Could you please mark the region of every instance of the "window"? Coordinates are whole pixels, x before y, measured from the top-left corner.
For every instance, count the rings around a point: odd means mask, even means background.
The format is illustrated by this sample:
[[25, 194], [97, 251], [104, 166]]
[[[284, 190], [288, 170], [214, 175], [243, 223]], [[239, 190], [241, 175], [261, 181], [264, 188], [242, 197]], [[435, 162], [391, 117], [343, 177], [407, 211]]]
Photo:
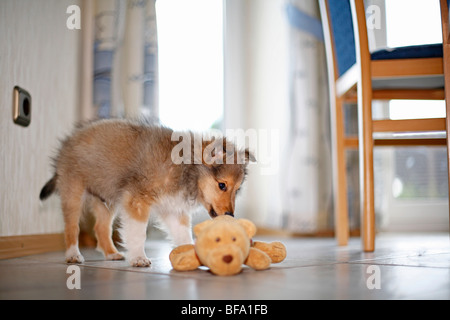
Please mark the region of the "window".
[[[385, 0], [386, 16], [386, 41], [388, 47], [395, 47], [438, 43], [442, 43], [442, 37], [440, 11], [439, 0], [427, 0], [425, 5], [425, 0]], [[445, 101], [395, 100], [389, 102], [390, 116], [391, 119], [435, 118], [441, 117], [445, 117]]]
[[387, 47], [394, 47], [416, 45], [436, 43], [442, 43], [440, 8], [439, 0], [386, 0], [385, 3], [387, 37]]
[[[428, 231], [448, 229], [448, 190], [447, 155], [445, 147], [407, 147], [403, 148], [384, 148], [376, 150], [375, 169], [380, 174], [376, 180], [378, 195], [383, 195], [377, 202], [378, 210], [381, 214], [382, 224], [385, 230]], [[394, 47], [435, 43], [442, 42], [439, 0], [385, 0], [386, 24], [386, 43], [388, 47]], [[393, 100], [384, 104], [382, 115], [394, 119], [435, 118], [446, 117], [445, 101], [403, 100]]]
[[223, 5], [222, 0], [161, 0], [156, 2], [158, 36], [159, 82], [159, 107], [160, 119], [163, 124], [175, 129], [189, 129], [201, 131], [216, 126], [221, 119], [223, 112]]

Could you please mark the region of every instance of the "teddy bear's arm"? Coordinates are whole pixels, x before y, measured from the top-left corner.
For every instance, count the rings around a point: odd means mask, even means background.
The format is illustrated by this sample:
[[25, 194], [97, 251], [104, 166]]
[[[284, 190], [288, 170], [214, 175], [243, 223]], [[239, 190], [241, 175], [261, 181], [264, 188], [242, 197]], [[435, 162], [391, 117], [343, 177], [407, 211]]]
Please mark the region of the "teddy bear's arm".
[[278, 263], [284, 260], [286, 256], [286, 249], [284, 245], [280, 242], [276, 242], [268, 243], [258, 241], [254, 241], [252, 245], [252, 247], [259, 249], [267, 254], [268, 254], [272, 261], [270, 262], [274, 263]]
[[256, 248], [252, 247], [251, 247], [249, 251], [248, 257], [244, 263], [252, 268], [256, 270], [263, 270], [269, 268], [271, 262], [271, 258], [264, 252]]
[[173, 268], [178, 271], [188, 271], [197, 269], [201, 264], [195, 252], [194, 245], [190, 244], [185, 244], [187, 245], [182, 245], [173, 249], [170, 254], [169, 257]]

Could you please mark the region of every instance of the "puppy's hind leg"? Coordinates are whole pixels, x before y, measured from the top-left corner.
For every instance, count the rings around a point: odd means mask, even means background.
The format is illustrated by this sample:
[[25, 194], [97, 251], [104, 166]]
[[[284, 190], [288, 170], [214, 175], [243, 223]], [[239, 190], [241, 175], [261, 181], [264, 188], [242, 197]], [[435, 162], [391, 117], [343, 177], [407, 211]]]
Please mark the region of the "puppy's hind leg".
[[65, 259], [67, 263], [83, 263], [84, 259], [79, 250], [78, 243], [78, 238], [80, 229], [79, 226], [79, 222], [82, 212], [83, 205], [84, 189], [81, 183], [76, 181], [68, 181], [68, 184], [61, 183], [59, 189], [61, 196], [61, 201], [65, 224], [65, 242], [66, 248]]
[[107, 260], [123, 260], [124, 256], [116, 249], [112, 240], [112, 226], [114, 215], [108, 209], [105, 204], [99, 198], [94, 196], [92, 199], [92, 209], [93, 209], [96, 221], [94, 228], [97, 240], [97, 248], [101, 250]]

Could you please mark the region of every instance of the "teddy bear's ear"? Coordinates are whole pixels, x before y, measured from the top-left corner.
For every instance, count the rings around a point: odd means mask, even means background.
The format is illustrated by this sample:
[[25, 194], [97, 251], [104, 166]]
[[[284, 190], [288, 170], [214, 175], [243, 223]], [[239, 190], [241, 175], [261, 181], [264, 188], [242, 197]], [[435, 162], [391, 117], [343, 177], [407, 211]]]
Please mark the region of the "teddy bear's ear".
[[256, 234], [256, 227], [252, 221], [245, 219], [238, 219], [237, 221], [245, 230], [250, 239], [251, 238]]
[[198, 224], [193, 227], [193, 231], [196, 237], [197, 237], [202, 230], [213, 223], [213, 220], [206, 220]]

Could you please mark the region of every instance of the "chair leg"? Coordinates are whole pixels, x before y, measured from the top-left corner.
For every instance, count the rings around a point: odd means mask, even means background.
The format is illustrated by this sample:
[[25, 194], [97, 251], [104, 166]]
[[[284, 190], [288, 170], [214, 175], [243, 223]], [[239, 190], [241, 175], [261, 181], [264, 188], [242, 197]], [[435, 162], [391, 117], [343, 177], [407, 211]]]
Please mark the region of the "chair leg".
[[335, 143], [334, 153], [335, 161], [335, 178], [336, 178], [334, 195], [335, 193], [335, 235], [339, 246], [344, 246], [348, 244], [349, 234], [348, 202], [347, 197], [347, 178], [346, 165], [345, 142], [344, 144], [345, 137], [343, 107], [343, 100], [337, 97], [335, 108]]
[[359, 72], [359, 77], [357, 85], [358, 103], [359, 150], [360, 160], [360, 173], [362, 206], [361, 233], [362, 231], [363, 247], [364, 251], [374, 251], [375, 233], [374, 196], [373, 165], [373, 144], [372, 121], [372, 90], [371, 67], [371, 60], [368, 43], [364, 2], [361, 0], [354, 0], [350, 2], [352, 13], [352, 19], [354, 27], [356, 54], [356, 61]]
[[[448, 179], [449, 198], [450, 200], [450, 139], [449, 135], [450, 125], [450, 104], [448, 99], [450, 99], [450, 66], [449, 65], [448, 70], [449, 74], [445, 76], [449, 78], [449, 80], [446, 79], [446, 88], [449, 87], [449, 89], [446, 89], [446, 95], [445, 99], [446, 105], [446, 125], [447, 145], [447, 159]], [[450, 225], [450, 207], [449, 209], [449, 227]]]
[[[443, 43], [443, 64], [445, 92], [446, 114], [446, 124], [447, 146], [448, 179], [449, 189], [449, 200], [450, 198], [450, 139], [449, 135], [450, 125], [450, 101], [449, 103], [450, 95], [450, 46], [449, 23], [449, 13], [448, 2], [444, 0], [440, 0], [441, 14], [442, 27]], [[450, 210], [449, 212], [449, 223], [450, 221]]]
[[[449, 135], [450, 125], [450, 100], [449, 102], [450, 96], [450, 63], [448, 59], [450, 59], [450, 44], [444, 44], [444, 67], [445, 89], [445, 93], [446, 115], [446, 124], [447, 146], [447, 155], [448, 173], [449, 195], [450, 200], [450, 139]], [[450, 210], [449, 212], [449, 223], [450, 221]]]
[[374, 180], [373, 157], [373, 149], [374, 145], [373, 141], [372, 118], [372, 110], [371, 106], [372, 102], [371, 95], [371, 91], [366, 89], [362, 88], [362, 97], [358, 101], [359, 135], [360, 179], [360, 183], [362, 203], [361, 232], [362, 233], [363, 249], [366, 252], [372, 252], [375, 248], [375, 220], [374, 197]]
[[[364, 178], [364, 196], [362, 216], [362, 230], [363, 248], [365, 252], [373, 252], [375, 248], [375, 221], [374, 198], [374, 192], [373, 169], [373, 162], [370, 164], [368, 163], [370, 158], [373, 160], [373, 154], [370, 155], [366, 154], [365, 158], [366, 164], [366, 174]], [[367, 153], [372, 151], [366, 150]], [[373, 175], [370, 178], [370, 173]]]

